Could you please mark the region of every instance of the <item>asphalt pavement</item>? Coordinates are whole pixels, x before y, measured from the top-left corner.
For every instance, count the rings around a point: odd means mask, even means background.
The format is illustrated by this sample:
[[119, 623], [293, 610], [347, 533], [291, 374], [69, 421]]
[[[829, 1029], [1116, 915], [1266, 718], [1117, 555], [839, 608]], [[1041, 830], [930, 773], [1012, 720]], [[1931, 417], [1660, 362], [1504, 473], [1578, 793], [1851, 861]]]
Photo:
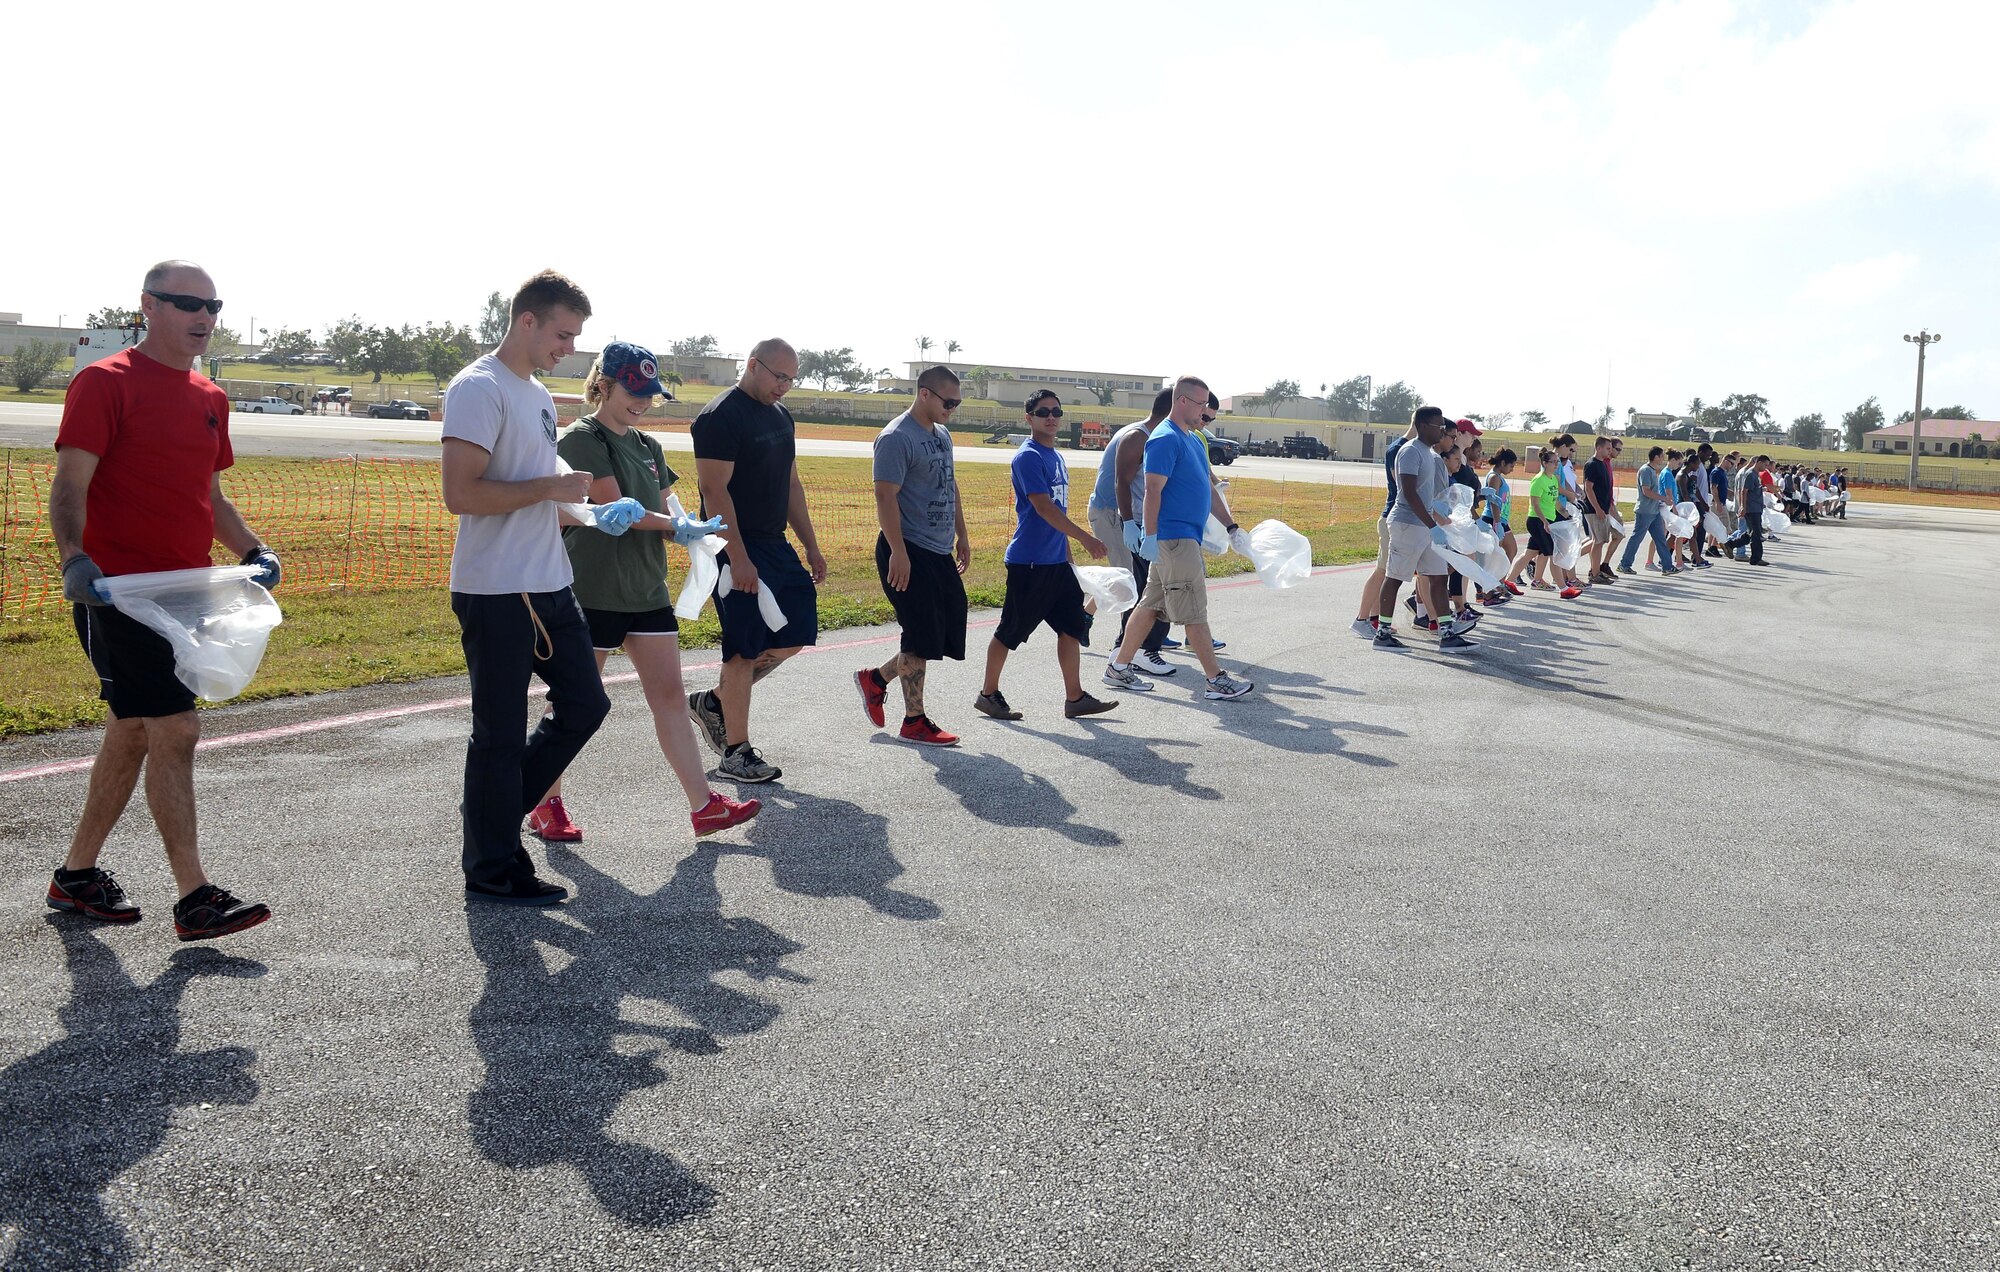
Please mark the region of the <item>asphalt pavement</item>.
[[1027, 719], [1002, 725], [970, 710], [991, 614], [975, 616], [974, 661], [932, 671], [931, 715], [966, 736], [958, 750], [913, 749], [866, 725], [848, 676], [894, 648], [883, 630], [841, 631], [758, 687], [754, 737], [785, 774], [750, 827], [695, 845], [635, 684], [613, 686], [614, 712], [568, 785], [584, 843], [532, 851], [576, 895], [547, 913], [462, 904], [456, 807], [467, 718], [456, 679], [213, 711], [197, 772], [206, 858], [219, 881], [276, 909], [270, 924], [205, 947], [174, 942], [169, 881], [143, 807], [127, 813], [105, 858], [148, 911], [140, 926], [112, 931], [44, 912], [40, 895], [81, 805], [89, 732], [0, 747], [0, 1002], [0, 1262], [9, 1268], [1991, 1268], [2000, 1265], [1995, 812], [2000, 793], [1992, 515], [1896, 507], [1790, 533], [1762, 572], [1740, 565], [1596, 588], [1576, 604], [1534, 594], [1488, 617], [1473, 656], [1378, 653], [1347, 632], [1363, 571], [1327, 571], [1288, 593], [1234, 585], [1212, 597], [1227, 664], [1259, 687], [1238, 703], [1199, 702], [1191, 667], [1108, 716], [1065, 722], [1046, 635], [1013, 655], [1005, 689]]

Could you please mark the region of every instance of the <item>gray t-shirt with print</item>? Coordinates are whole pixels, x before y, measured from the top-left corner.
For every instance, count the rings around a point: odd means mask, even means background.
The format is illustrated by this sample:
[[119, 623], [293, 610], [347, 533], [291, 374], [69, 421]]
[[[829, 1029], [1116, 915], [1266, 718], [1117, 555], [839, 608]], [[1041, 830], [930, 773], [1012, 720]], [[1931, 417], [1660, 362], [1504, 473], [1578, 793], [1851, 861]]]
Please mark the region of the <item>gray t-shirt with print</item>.
[[935, 553], [950, 554], [955, 546], [958, 501], [951, 434], [942, 425], [926, 427], [908, 410], [886, 425], [874, 442], [873, 481], [896, 483], [903, 537], [909, 544]]
[[[442, 437], [476, 444], [491, 455], [484, 477], [495, 481], [516, 482], [552, 476], [559, 472], [555, 405], [549, 391], [537, 380], [518, 376], [490, 353], [472, 362], [452, 380], [444, 396]], [[450, 588], [455, 592], [484, 595], [555, 592], [572, 584], [572, 566], [563, 545], [556, 505], [545, 499], [504, 514], [461, 514], [452, 560]]]
[[1416, 439], [1401, 447], [1396, 457], [1394, 472], [1397, 480], [1397, 501], [1389, 516], [1390, 521], [1422, 525], [1426, 524], [1402, 495], [1401, 478], [1406, 475], [1416, 477], [1418, 489], [1426, 507], [1443, 501], [1448, 487], [1448, 477], [1443, 460], [1432, 448]]

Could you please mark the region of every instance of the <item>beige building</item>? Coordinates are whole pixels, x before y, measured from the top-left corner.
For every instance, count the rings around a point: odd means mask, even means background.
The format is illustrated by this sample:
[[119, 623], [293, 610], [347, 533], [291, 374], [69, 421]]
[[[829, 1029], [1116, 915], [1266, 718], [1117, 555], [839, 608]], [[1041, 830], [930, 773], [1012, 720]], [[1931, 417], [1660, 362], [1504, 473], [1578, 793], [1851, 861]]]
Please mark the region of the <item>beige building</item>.
[[[660, 376], [679, 375], [683, 384], [725, 385], [736, 383], [740, 377], [741, 359], [731, 356], [717, 355], [693, 357], [660, 354], [655, 351]], [[558, 378], [581, 378], [587, 374], [599, 351], [578, 351], [558, 362], [550, 374]]]
[[[1165, 384], [1164, 377], [1119, 373], [931, 360], [906, 363], [907, 377], [877, 382], [878, 391], [913, 394], [916, 378], [931, 366], [947, 366], [973, 389], [969, 396], [992, 399], [1006, 405], [1023, 405], [1030, 393], [1046, 390], [1055, 392], [1066, 405], [1099, 405], [1097, 385], [1111, 390], [1114, 404], [1150, 408], [1152, 399]], [[1120, 394], [1139, 395], [1143, 401], [1127, 402]], [[985, 373], [975, 379], [973, 372]]]
[[[1920, 441], [1921, 453], [1929, 456], [1987, 458], [2000, 457], [2000, 421], [1927, 419], [1923, 421]], [[1864, 434], [1862, 449], [1867, 453], [1909, 455], [1912, 430], [1910, 423], [1900, 423]]]

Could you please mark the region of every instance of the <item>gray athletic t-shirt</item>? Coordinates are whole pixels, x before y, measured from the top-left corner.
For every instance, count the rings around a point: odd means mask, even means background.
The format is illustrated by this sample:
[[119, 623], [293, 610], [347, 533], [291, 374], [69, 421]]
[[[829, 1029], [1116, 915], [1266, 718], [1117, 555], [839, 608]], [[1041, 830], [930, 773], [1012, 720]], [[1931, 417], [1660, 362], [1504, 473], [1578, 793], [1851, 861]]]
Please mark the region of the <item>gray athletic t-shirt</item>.
[[[444, 396], [442, 436], [478, 445], [492, 456], [484, 475], [490, 480], [514, 482], [552, 476], [558, 472], [555, 402], [539, 380], [518, 376], [490, 353], [471, 363], [452, 380]], [[484, 595], [552, 592], [570, 586], [574, 575], [562, 542], [556, 504], [544, 500], [505, 514], [461, 514], [452, 560], [450, 589], [455, 592]]]
[[958, 501], [951, 436], [942, 425], [926, 428], [907, 410], [886, 425], [874, 442], [873, 480], [898, 484], [898, 507], [904, 536], [907, 543], [934, 553], [949, 554], [954, 549]]
[[1401, 496], [1401, 478], [1406, 475], [1417, 477], [1418, 490], [1422, 493], [1426, 506], [1443, 501], [1448, 486], [1448, 477], [1443, 460], [1432, 448], [1416, 439], [1400, 448], [1396, 457], [1394, 471], [1398, 488], [1398, 500], [1388, 516], [1391, 521], [1422, 525], [1426, 524]]

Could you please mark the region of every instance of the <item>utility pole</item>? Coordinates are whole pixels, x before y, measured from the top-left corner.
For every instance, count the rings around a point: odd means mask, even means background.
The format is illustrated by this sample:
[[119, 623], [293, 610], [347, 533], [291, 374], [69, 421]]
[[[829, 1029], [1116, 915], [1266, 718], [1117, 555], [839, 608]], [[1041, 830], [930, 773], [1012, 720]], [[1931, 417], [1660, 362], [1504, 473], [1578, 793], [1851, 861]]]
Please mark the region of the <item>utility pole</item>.
[[1941, 341], [1941, 334], [1929, 333], [1926, 328], [1917, 335], [1904, 335], [1903, 340], [1919, 345], [1919, 355], [1917, 369], [1915, 406], [1913, 411], [1908, 489], [1913, 492], [1917, 489], [1921, 433], [1925, 356], [1928, 345]]

